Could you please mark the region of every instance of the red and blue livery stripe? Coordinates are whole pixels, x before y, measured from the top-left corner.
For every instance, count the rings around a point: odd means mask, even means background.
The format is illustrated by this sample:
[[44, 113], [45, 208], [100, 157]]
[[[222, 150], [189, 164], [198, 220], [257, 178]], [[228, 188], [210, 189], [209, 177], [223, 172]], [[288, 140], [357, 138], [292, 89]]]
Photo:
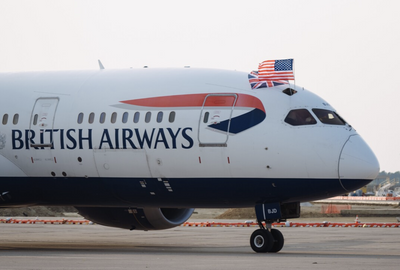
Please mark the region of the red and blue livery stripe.
[[[260, 123], [265, 119], [266, 115], [265, 109], [262, 103], [258, 98], [251, 95], [232, 93], [231, 95], [224, 93], [220, 95], [216, 94], [203, 93], [199, 94], [172, 95], [146, 98], [120, 101], [122, 103], [137, 106], [159, 108], [190, 108], [197, 109], [209, 107], [219, 108], [222, 107], [247, 108], [252, 108], [253, 110], [238, 116], [232, 118], [229, 125], [229, 119], [209, 125], [208, 127], [222, 131], [229, 131], [229, 133], [236, 134], [248, 129]], [[236, 100], [234, 100], [233, 96], [237, 96]]]

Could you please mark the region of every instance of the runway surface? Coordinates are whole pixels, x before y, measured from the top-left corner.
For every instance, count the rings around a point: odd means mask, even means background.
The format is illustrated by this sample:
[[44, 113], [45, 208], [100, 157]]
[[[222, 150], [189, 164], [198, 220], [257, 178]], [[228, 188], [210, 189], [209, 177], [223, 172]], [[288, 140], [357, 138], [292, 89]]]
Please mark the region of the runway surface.
[[173, 229], [161, 231], [130, 231], [94, 225], [50, 225], [28, 224], [0, 224], [0, 269], [145, 269], [274, 269], [380, 269], [398, 269], [400, 264], [400, 228], [279, 228], [285, 237], [285, 245], [282, 251], [276, 254], [257, 254], [252, 251], [249, 245], [250, 234], [257, 228], [231, 228], [177, 227]]

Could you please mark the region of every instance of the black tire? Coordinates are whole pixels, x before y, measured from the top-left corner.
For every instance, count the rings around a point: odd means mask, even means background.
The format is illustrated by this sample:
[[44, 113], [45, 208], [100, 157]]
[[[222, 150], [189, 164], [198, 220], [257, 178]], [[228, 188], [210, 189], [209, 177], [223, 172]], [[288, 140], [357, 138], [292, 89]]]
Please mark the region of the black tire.
[[273, 246], [274, 242], [272, 235], [268, 230], [261, 229], [257, 229], [259, 230], [254, 231], [251, 236], [250, 239], [250, 243], [251, 247], [254, 251], [258, 253], [262, 253], [269, 252]]
[[283, 248], [284, 244], [284, 239], [283, 235], [279, 230], [275, 229], [271, 229], [271, 234], [274, 240], [272, 248], [268, 251], [271, 252], [278, 252]]

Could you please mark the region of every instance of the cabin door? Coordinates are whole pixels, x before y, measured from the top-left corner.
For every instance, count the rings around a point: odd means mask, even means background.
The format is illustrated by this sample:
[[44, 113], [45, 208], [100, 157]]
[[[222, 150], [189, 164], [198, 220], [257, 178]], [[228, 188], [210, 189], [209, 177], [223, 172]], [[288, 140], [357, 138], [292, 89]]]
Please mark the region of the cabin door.
[[30, 157], [30, 161], [26, 167], [26, 173], [31, 176], [44, 176], [42, 175], [51, 176], [49, 175], [56, 176], [59, 172], [55, 168], [57, 161], [56, 157], [54, 155], [54, 144], [53, 140], [59, 133], [54, 131], [54, 121], [59, 99], [54, 97], [48, 98], [38, 98], [33, 106], [32, 112], [29, 125], [29, 130], [26, 131], [26, 137], [25, 141], [26, 145], [26, 149], [31, 149], [27, 152]]
[[232, 115], [237, 98], [237, 94], [210, 94], [205, 97], [200, 115], [198, 134], [199, 145], [202, 147], [226, 147], [229, 135], [229, 131], [231, 120]]
[[32, 138], [32, 142], [30, 142], [30, 147], [34, 147], [42, 149], [46, 148], [50, 148], [54, 149], [53, 140], [53, 131], [54, 121], [55, 115], [59, 100], [60, 99], [51, 97], [47, 98], [38, 98], [35, 103], [31, 116], [30, 126], [29, 127], [30, 131], [29, 138]]

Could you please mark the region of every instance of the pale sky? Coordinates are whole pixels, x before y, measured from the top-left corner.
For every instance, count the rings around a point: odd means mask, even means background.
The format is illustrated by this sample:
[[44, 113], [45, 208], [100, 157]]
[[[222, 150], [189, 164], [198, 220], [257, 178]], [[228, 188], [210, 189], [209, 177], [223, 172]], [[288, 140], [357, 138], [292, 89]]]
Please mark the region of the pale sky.
[[393, 172], [400, 170], [400, 88], [398, 84], [400, 55], [400, 1], [379, 0], [335, 0], [331, 1], [317, 0], [280, 1], [272, 0], [249, 0], [153, 1], [110, 1], [0, 0], [0, 72], [60, 70], [98, 69], [97, 59], [101, 59], [106, 69], [122, 68], [159, 67], [181, 67], [185, 66], [247, 71], [257, 69], [258, 63], [268, 59], [294, 58], [296, 83], [324, 98], [354, 127], [367, 142], [378, 157], [382, 170]]

